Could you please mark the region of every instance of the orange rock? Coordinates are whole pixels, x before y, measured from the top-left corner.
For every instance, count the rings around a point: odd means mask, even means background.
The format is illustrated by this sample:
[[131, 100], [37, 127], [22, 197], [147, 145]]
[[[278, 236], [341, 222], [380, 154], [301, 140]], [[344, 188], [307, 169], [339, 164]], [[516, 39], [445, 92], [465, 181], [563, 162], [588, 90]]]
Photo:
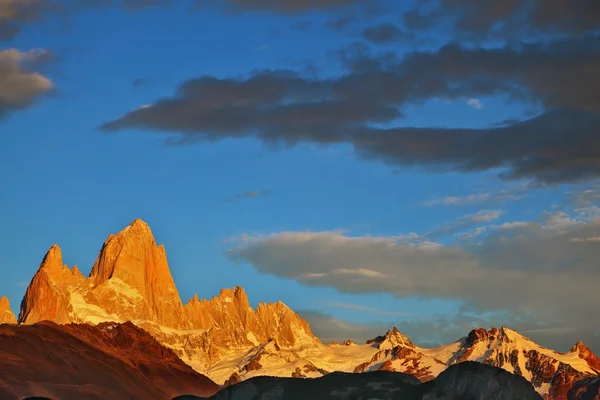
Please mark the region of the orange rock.
[[116, 235], [110, 235], [105, 242], [91, 271], [89, 279], [90, 283], [94, 285], [98, 303], [110, 314], [122, 315], [124, 311], [122, 305], [114, 301], [103, 301], [105, 296], [101, 294], [99, 288], [105, 285], [112, 286], [108, 293], [131, 294], [130, 298], [134, 300], [140, 298], [144, 300], [134, 304], [134, 310], [127, 319], [149, 320], [165, 326], [174, 327], [186, 327], [185, 314], [178, 292], [168, 266], [164, 245], [157, 246], [152, 233], [148, 225], [140, 219], [135, 219], [131, 224]]
[[49, 320], [59, 324], [86, 323], [96, 324], [107, 321], [132, 321], [147, 330], [166, 346], [174, 348], [183, 359], [196, 365], [212, 363], [228, 350], [248, 348], [273, 338], [283, 346], [292, 346], [299, 343], [321, 343], [312, 333], [308, 324], [283, 303], [269, 304], [260, 303], [256, 311], [251, 308], [244, 288], [223, 289], [218, 296], [208, 300], [201, 300], [195, 295], [184, 307], [170, 272], [164, 248], [157, 245], [149, 226], [138, 218], [116, 235], [110, 235], [104, 243], [87, 280], [75, 266], [72, 270], [63, 265], [61, 250], [56, 244], [49, 250], [27, 290], [19, 317], [19, 323], [28, 324]]
[[70, 314], [71, 310], [69, 287], [82, 285], [86, 280], [76, 268], [70, 269], [63, 263], [61, 249], [55, 244], [49, 250], [45, 256], [36, 274], [27, 289], [22, 303], [18, 321], [29, 324], [44, 320], [49, 320], [61, 324], [72, 322]]
[[4, 297], [0, 297], [0, 324], [15, 324], [17, 321], [15, 316], [10, 307], [10, 303], [7, 297], [2, 296]]

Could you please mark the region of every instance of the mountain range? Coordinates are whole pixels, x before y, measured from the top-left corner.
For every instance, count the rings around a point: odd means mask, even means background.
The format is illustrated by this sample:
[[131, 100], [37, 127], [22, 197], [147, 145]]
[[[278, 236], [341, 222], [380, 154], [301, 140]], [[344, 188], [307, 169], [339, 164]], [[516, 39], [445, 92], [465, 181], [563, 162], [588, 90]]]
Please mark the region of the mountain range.
[[[526, 379], [543, 398], [563, 400], [571, 388], [583, 393], [581, 382], [597, 383], [600, 372], [600, 359], [580, 341], [565, 353], [547, 349], [510, 328], [474, 329], [453, 343], [431, 348], [419, 347], [395, 327], [384, 334], [362, 344], [352, 342], [324, 344], [312, 332], [309, 324], [283, 303], [261, 303], [253, 310], [243, 288], [224, 289], [210, 300], [199, 299], [196, 295], [183, 305], [170, 271], [164, 247], [157, 245], [148, 225], [138, 218], [120, 232], [106, 239], [87, 278], [77, 268], [64, 265], [60, 248], [54, 244], [48, 251], [27, 288], [17, 318], [5, 297], [0, 300], [0, 354], [4, 370], [19, 371], [13, 374], [0, 373], [0, 392], [24, 395], [54, 395], [61, 398], [61, 390], [73, 390], [74, 385], [83, 393], [103, 399], [98, 387], [119, 385], [125, 394], [149, 379], [155, 383], [145, 387], [155, 395], [143, 398], [164, 398], [184, 393], [212, 395], [221, 387], [226, 387], [261, 376], [288, 378], [322, 378], [341, 373], [399, 372], [411, 375], [420, 382], [439, 382], [438, 377], [456, 365], [473, 362], [499, 368]], [[30, 354], [31, 348], [51, 360], [60, 360], [62, 372], [51, 367], [50, 361], [31, 367], [20, 354]], [[179, 391], [167, 390], [159, 382], [171, 375]], [[78, 383], [64, 381], [66, 371], [78, 374], [82, 380]], [[111, 371], [102, 381], [93, 371]], [[81, 355], [90, 360], [86, 365], [73, 355]], [[137, 351], [127, 354], [132, 344]], [[152, 350], [146, 353], [139, 343]]]

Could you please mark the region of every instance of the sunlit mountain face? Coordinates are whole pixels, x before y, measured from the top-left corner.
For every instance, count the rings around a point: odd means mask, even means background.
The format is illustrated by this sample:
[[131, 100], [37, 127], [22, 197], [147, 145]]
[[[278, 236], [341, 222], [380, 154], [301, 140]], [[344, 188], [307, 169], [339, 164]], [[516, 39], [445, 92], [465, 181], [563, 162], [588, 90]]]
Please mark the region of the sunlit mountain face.
[[[598, 256], [600, 252], [600, 5], [587, 0], [408, 0], [403, 2], [347, 0], [222, 0], [217, 2], [157, 0], [0, 0], [0, 235], [0, 345], [3, 370], [19, 371], [0, 378], [0, 398], [48, 397], [53, 398], [171, 398], [181, 395], [204, 396], [275, 396], [400, 396], [400, 392], [369, 392], [387, 378], [406, 388], [402, 397], [491, 396], [487, 389], [526, 382], [517, 392], [494, 392], [498, 398], [526, 398], [529, 387], [548, 400], [597, 396], [600, 343], [600, 327], [595, 316], [600, 303]], [[144, 356], [134, 344], [140, 341], [154, 349]], [[339, 390], [356, 378], [356, 394]], [[154, 382], [136, 395], [135, 389], [147, 381]], [[455, 391], [465, 383], [475, 392]], [[33, 364], [34, 353], [48, 361]]]

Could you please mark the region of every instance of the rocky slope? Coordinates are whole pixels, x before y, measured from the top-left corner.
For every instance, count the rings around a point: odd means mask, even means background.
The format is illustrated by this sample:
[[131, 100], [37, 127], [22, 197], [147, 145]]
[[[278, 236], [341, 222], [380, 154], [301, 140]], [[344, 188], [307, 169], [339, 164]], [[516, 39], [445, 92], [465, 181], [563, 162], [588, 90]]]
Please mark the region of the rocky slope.
[[[412, 374], [423, 382], [431, 381], [450, 366], [466, 361], [474, 361], [499, 367], [529, 380], [540, 393], [559, 400], [565, 400], [569, 389], [580, 379], [599, 376], [600, 360], [582, 343], [577, 343], [566, 355], [543, 348], [515, 331], [505, 328], [487, 330], [476, 329], [454, 343], [431, 349], [416, 346], [396, 328], [362, 345], [349, 343], [326, 346], [313, 335], [308, 324], [283, 303], [268, 304], [260, 303], [255, 311], [249, 304], [247, 295], [241, 287], [223, 290], [209, 301], [195, 296], [183, 305], [170, 272], [164, 247], [157, 245], [148, 224], [136, 219], [118, 234], [109, 236], [103, 245], [88, 277], [83, 276], [77, 267], [69, 268], [63, 264], [61, 249], [56, 245], [51, 247], [26, 291], [18, 319], [22, 325], [48, 320], [61, 324], [76, 323], [98, 324], [109, 321], [121, 322], [130, 321], [147, 331], [162, 344], [172, 349], [183, 361], [219, 384], [230, 384], [262, 375], [286, 377], [319, 377], [335, 371], [350, 372], [396, 371]], [[0, 301], [0, 310], [9, 308], [7, 302]], [[13, 313], [4, 312], [6, 319]]]
[[0, 399], [16, 399], [31, 396], [45, 396], [55, 399], [67, 400], [74, 399], [168, 399], [178, 395], [191, 392], [206, 396], [213, 394], [220, 388], [213, 381], [195, 371], [178, 358], [174, 352], [160, 344], [146, 332], [132, 324], [103, 323], [97, 326], [87, 325], [58, 325], [47, 321], [32, 325], [0, 325]]
[[[427, 400], [473, 399], [490, 400], [541, 400], [541, 397], [527, 380], [499, 368], [484, 364], [472, 362], [464, 362], [450, 367], [433, 380], [423, 383], [409, 374], [386, 372], [382, 371], [359, 374], [332, 373], [321, 378], [307, 380], [266, 377], [254, 378], [222, 390], [209, 399], [215, 400], [252, 400], [267, 399], [304, 400], [308, 398], [323, 399], [382, 399]], [[177, 400], [193, 400], [202, 398], [187, 395], [177, 398]]]
[[0, 324], [15, 324], [17, 321], [15, 316], [11, 309], [10, 304], [8, 298], [3, 296], [4, 297], [0, 297]]

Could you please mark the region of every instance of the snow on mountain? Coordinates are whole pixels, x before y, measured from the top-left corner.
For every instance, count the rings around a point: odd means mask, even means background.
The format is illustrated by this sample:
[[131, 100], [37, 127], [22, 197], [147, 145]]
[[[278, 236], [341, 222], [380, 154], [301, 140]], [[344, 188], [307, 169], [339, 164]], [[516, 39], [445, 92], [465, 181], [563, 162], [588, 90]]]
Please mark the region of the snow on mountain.
[[[109, 236], [102, 247], [88, 278], [84, 277], [76, 266], [71, 269], [64, 265], [60, 248], [56, 245], [51, 247], [27, 289], [17, 321], [24, 325], [46, 320], [61, 324], [75, 322], [95, 325], [105, 322], [132, 322], [147, 331], [163, 345], [172, 349], [186, 364], [220, 384], [229, 384], [261, 375], [288, 377], [317, 377], [336, 371], [342, 372], [393, 371], [410, 373], [422, 381], [431, 381], [450, 366], [466, 361], [474, 361], [499, 367], [530, 381], [539, 393], [562, 400], [576, 380], [600, 375], [600, 360], [582, 343], [577, 343], [570, 352], [564, 354], [542, 347], [509, 328], [476, 329], [454, 343], [429, 349], [418, 347], [396, 328], [361, 345], [352, 343], [324, 345], [312, 332], [308, 324], [282, 302], [271, 304], [261, 303], [253, 310], [243, 288], [224, 289], [212, 299], [199, 299], [197, 294], [183, 306], [170, 272], [164, 247], [156, 244], [150, 228], [142, 220], [136, 220], [118, 234]], [[0, 299], [0, 313], [10, 319], [8, 302]]]

